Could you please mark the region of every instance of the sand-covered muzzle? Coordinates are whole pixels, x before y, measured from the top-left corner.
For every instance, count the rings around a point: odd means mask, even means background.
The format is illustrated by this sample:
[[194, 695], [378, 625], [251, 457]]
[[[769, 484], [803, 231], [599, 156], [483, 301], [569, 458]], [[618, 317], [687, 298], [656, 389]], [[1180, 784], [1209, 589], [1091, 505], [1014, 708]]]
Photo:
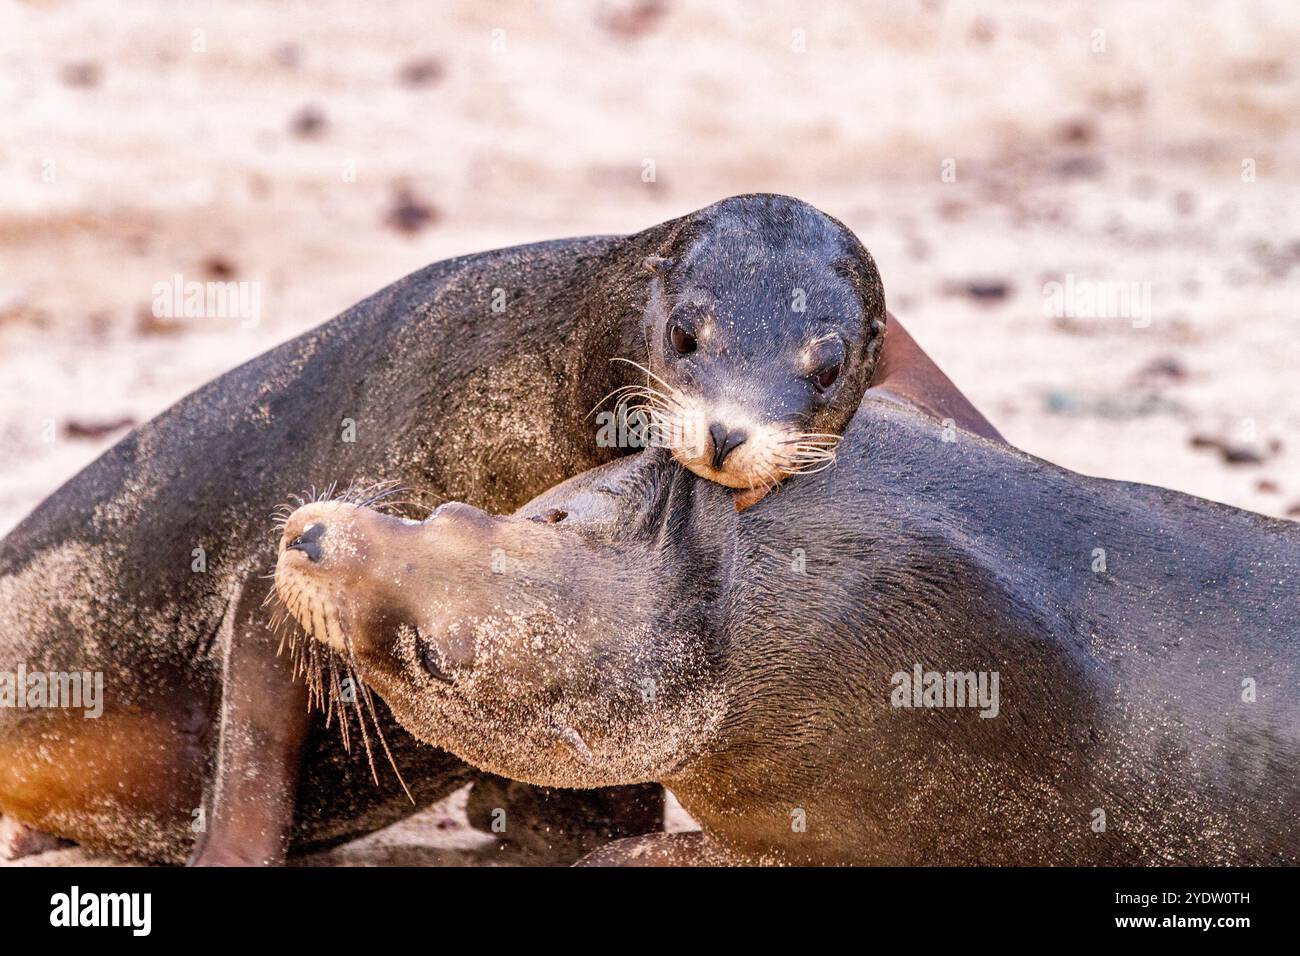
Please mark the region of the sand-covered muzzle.
[[327, 647], [386, 702], [397, 719], [414, 735], [490, 772], [542, 785], [591, 787], [663, 779], [699, 752], [719, 724], [725, 708], [706, 632], [672, 595], [674, 578], [654, 552], [575, 532], [554, 516], [567, 514], [553, 507], [530, 517], [494, 517], [465, 505], [447, 504], [418, 524], [344, 502], [316, 502], [300, 508], [285, 523], [274, 582], [278, 599], [318, 648]]

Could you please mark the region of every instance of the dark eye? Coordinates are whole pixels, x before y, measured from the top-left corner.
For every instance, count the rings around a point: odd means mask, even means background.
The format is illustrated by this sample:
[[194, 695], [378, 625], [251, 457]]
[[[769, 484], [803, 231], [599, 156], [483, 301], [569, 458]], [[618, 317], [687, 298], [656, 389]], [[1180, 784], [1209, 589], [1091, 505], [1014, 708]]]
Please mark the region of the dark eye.
[[671, 344], [678, 354], [685, 355], [695, 351], [697, 347], [697, 342], [694, 336], [679, 325], [672, 325], [670, 332]]
[[821, 370], [814, 377], [814, 382], [817, 388], [821, 391], [825, 391], [831, 388], [838, 379], [842, 368], [842, 363], [838, 363]]

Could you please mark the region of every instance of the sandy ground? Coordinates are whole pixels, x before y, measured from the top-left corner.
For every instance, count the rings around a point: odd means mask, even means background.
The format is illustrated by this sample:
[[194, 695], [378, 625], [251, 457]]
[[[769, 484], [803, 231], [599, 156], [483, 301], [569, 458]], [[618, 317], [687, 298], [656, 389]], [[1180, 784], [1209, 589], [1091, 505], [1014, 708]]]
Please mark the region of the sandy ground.
[[[0, 533], [119, 437], [207, 379], [321, 321], [403, 274], [448, 255], [557, 236], [637, 230], [738, 191], [791, 192], [846, 220], [877, 257], [892, 310], [1010, 439], [1031, 452], [1086, 473], [1161, 484], [1278, 516], [1300, 517], [1300, 327], [1296, 291], [1300, 265], [1300, 9], [1291, 1], [1128, 4], [887, 2], [861, 5], [623, 0], [601, 3], [186, 3], [146, 0], [128, 5], [48, 1], [0, 5], [0, 367]], [[176, 276], [257, 283], [260, 318], [155, 319], [154, 285]], [[453, 805], [334, 854], [341, 862], [382, 861], [417, 852]], [[1086, 294], [1135, 284], [1139, 304], [1113, 317], [1090, 317]]]
[[[436, 804], [390, 827], [326, 852], [291, 859], [290, 866], [535, 866], [541, 862], [524, 850], [501, 843], [494, 837], [469, 827], [465, 814], [468, 786]], [[140, 864], [108, 857], [92, 855], [75, 846], [22, 857], [11, 861], [0, 860], [0, 866], [24, 867], [37, 866], [119, 866]], [[697, 825], [670, 794], [666, 811], [665, 828], [670, 831], [695, 830]]]

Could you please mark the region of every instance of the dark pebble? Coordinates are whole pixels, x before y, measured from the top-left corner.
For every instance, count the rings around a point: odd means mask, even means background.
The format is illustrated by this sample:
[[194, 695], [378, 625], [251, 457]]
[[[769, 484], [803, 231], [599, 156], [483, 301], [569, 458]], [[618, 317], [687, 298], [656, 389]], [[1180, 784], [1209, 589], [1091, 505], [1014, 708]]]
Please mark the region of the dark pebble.
[[409, 234], [414, 234], [431, 225], [441, 217], [436, 207], [420, 199], [407, 187], [397, 187], [392, 204], [385, 218], [386, 224], [397, 231]]

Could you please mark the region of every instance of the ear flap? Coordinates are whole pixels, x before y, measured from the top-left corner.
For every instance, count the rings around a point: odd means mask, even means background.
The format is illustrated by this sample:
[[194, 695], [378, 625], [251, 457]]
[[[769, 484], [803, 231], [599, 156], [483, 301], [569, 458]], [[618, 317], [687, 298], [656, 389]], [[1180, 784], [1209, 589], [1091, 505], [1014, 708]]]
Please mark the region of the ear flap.
[[671, 268], [674, 263], [673, 259], [657, 256], [649, 256], [644, 259], [643, 265], [649, 273], [662, 276]]

